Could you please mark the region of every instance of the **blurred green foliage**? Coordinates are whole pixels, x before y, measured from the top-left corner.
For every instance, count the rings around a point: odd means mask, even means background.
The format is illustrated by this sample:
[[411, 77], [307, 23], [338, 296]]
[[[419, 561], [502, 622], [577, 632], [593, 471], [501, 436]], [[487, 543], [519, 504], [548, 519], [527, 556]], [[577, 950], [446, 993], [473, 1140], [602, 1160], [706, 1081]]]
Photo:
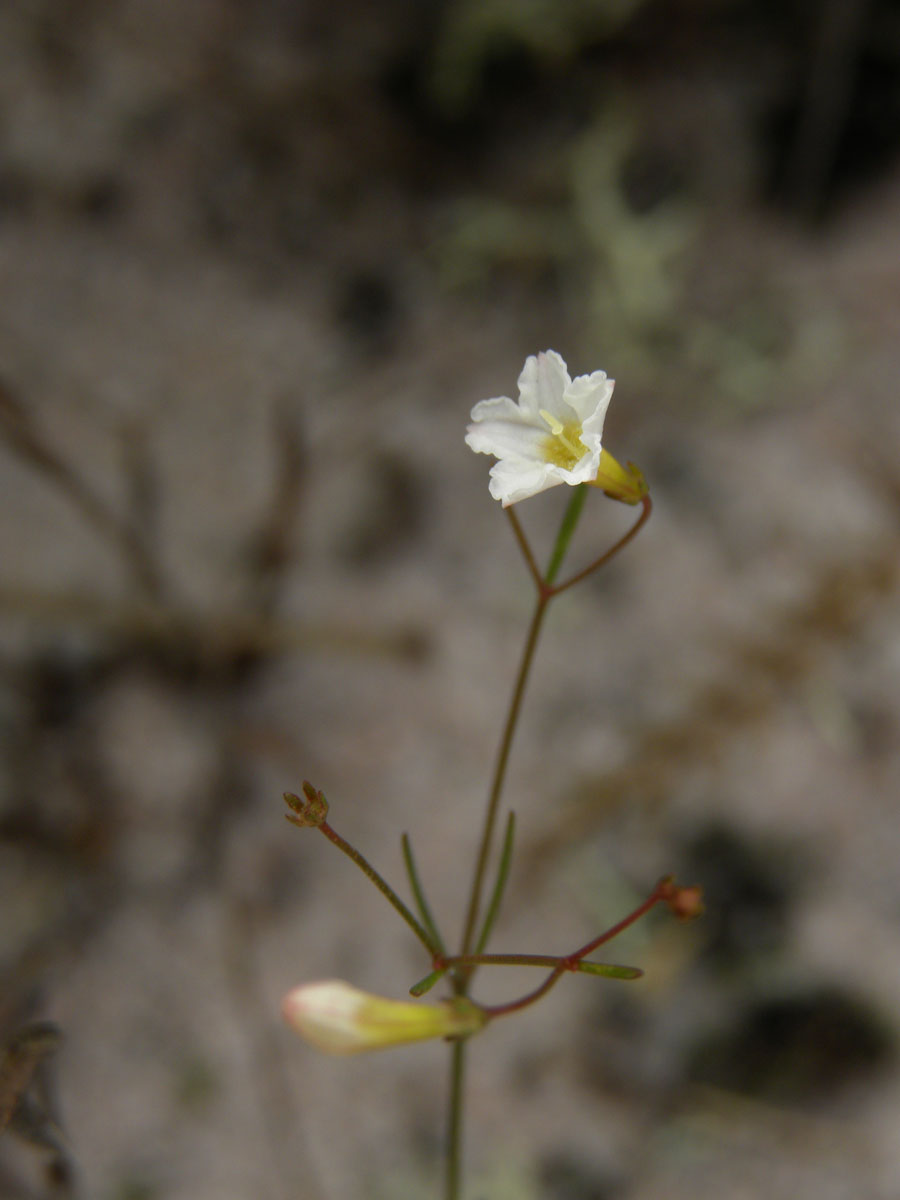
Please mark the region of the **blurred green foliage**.
[[[705, 144], [681, 146], [671, 124], [647, 103], [645, 74], [628, 71], [643, 0], [452, 0], [434, 45], [431, 87], [434, 102], [451, 122], [477, 116], [492, 133], [482, 181], [450, 203], [434, 247], [442, 285], [478, 296], [498, 281], [558, 292], [586, 355], [655, 395], [657, 403], [708, 408], [723, 418], [784, 402], [787, 395], [808, 394], [843, 361], [848, 337], [826, 294], [810, 306], [808, 293], [778, 274], [776, 257], [736, 254], [729, 264], [728, 238], [752, 213], [750, 127], [736, 126], [718, 152], [748, 166], [736, 171], [732, 191], [706, 188]], [[707, 244], [710, 224], [727, 233], [721, 262], [711, 261]], [[523, 69], [507, 89], [502, 66], [508, 59]], [[670, 70], [665, 56], [653, 59], [653, 72]]]
[[647, 0], [454, 0], [447, 8], [437, 46], [432, 82], [434, 99], [445, 112], [451, 115], [466, 107], [479, 89], [483, 64], [497, 50], [518, 47], [527, 52], [536, 62], [559, 66], [574, 58], [586, 45], [603, 39], [618, 29], [645, 4]]
[[576, 317], [576, 327], [590, 354], [666, 400], [659, 390], [662, 373], [681, 397], [677, 403], [710, 407], [723, 416], [780, 402], [788, 390], [813, 386], [839, 365], [846, 339], [841, 322], [824, 297], [819, 307], [801, 309], [791, 290], [763, 266], [728, 283], [729, 302], [715, 311], [694, 300], [692, 277], [703, 264], [705, 211], [701, 198], [678, 189], [643, 209], [630, 202], [625, 183], [629, 165], [643, 147], [642, 123], [625, 95], [606, 100], [589, 126], [546, 152], [541, 187], [551, 195], [536, 195], [530, 181], [522, 182], [518, 199], [486, 191], [461, 197], [451, 209], [444, 233], [435, 243], [439, 274], [446, 288], [479, 291], [500, 275], [525, 280], [553, 278]]

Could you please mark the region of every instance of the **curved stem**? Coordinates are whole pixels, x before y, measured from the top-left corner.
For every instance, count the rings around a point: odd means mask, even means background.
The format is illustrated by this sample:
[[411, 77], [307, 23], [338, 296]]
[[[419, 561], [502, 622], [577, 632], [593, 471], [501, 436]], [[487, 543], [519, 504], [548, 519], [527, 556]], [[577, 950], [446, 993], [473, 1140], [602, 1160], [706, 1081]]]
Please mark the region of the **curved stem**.
[[517, 1000], [509, 1003], [493, 1006], [482, 1006], [485, 1013], [491, 1018], [507, 1015], [525, 1008], [545, 995], [560, 979], [567, 969], [562, 963], [558, 963], [541, 985], [529, 993]]
[[483, 1006], [484, 1012], [491, 1018], [507, 1015], [525, 1008], [546, 994], [567, 971], [577, 971], [584, 958], [593, 950], [611, 940], [646, 914], [658, 903], [666, 899], [672, 885], [671, 879], [666, 877], [659, 881], [651, 894], [627, 916], [571, 954], [556, 960], [553, 969], [541, 985], [517, 1000], [496, 1006]]
[[550, 597], [558, 595], [586, 578], [598, 569], [606, 564], [626, 546], [630, 543], [650, 517], [652, 510], [652, 501], [649, 493], [645, 493], [641, 500], [642, 511], [635, 523], [612, 547], [596, 560], [561, 584], [550, 587], [549, 591]]

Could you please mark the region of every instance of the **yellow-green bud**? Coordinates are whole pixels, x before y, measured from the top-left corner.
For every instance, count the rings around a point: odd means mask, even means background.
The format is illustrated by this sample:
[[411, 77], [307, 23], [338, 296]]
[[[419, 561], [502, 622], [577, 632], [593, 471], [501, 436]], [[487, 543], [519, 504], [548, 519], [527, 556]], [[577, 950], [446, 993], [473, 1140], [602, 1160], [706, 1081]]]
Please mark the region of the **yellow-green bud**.
[[638, 505], [649, 491], [642, 473], [632, 462], [623, 467], [606, 449], [602, 449], [597, 476], [588, 482], [593, 486], [601, 489], [609, 497], [630, 505]]
[[316, 1047], [328, 1053], [349, 1054], [435, 1038], [459, 1038], [479, 1031], [487, 1020], [486, 1012], [466, 997], [454, 997], [438, 1005], [420, 1004], [393, 1000], [364, 992], [341, 980], [329, 980], [299, 986], [287, 994], [282, 1003], [282, 1012], [288, 1024]]

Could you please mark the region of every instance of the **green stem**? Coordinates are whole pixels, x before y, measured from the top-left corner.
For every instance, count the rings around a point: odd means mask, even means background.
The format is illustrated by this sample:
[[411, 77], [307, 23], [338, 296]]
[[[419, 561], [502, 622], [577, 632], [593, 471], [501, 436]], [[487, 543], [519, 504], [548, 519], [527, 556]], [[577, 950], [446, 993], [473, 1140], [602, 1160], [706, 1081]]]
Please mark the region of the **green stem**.
[[550, 596], [556, 596], [583, 580], [607, 563], [631, 542], [643, 526], [649, 520], [652, 510], [652, 501], [650, 496], [647, 492], [641, 499], [642, 511], [636, 522], [632, 526], [613, 546], [596, 560], [561, 584], [555, 586], [550, 589]]
[[463, 956], [449, 956], [440, 960], [441, 971], [457, 966], [474, 966], [487, 965], [510, 966], [531, 966], [555, 969], [561, 965], [565, 971], [580, 972], [612, 978], [629, 980], [638, 978], [644, 973], [638, 968], [586, 961], [570, 956], [519, 954], [474, 954]]
[[495, 765], [493, 780], [488, 799], [480, 847], [473, 879], [463, 936], [461, 954], [468, 954], [472, 947], [475, 928], [478, 918], [486, 868], [490, 852], [497, 812], [504, 782], [512, 743], [538, 638], [550, 598], [545, 591], [540, 591], [536, 604], [519, 667]]
[[512, 505], [503, 510], [509, 520], [519, 547], [537, 590], [541, 591], [545, 585], [543, 577], [538, 567], [529, 543]]
[[[548, 605], [555, 595], [572, 586], [607, 562], [629, 543], [650, 516], [650, 495], [644, 496], [641, 516], [629, 532], [607, 552], [587, 568], [560, 585], [553, 585], [571, 540], [586, 497], [586, 486], [578, 486], [570, 500], [563, 517], [546, 575], [541, 574], [520, 524], [511, 508], [505, 509], [537, 591], [537, 599], [522, 654], [498, 751], [486, 809], [480, 845], [471, 887], [460, 954], [463, 958], [471, 951], [478, 921], [485, 875], [490, 854], [495, 824], [513, 740], [535, 651]], [[463, 1113], [463, 1093], [466, 1040], [453, 1043], [448, 1119], [445, 1200], [459, 1200]], [[544, 983], [533, 993], [512, 1006], [523, 1007], [547, 992], [566, 970], [578, 968], [557, 965]], [[471, 965], [453, 973], [453, 985], [457, 994], [465, 996], [475, 966]], [[497, 1015], [513, 1008], [500, 1006]]]
[[342, 838], [326, 821], [322, 821], [317, 827], [329, 840], [341, 850], [356, 864], [392, 905], [433, 957], [440, 954], [440, 948], [382, 876], [376, 871], [360, 852]]
[[463, 1101], [465, 1066], [466, 1039], [452, 1043], [450, 1078], [450, 1098], [448, 1116], [445, 1183], [444, 1200], [458, 1200], [460, 1193], [464, 1105]]
[[[575, 488], [564, 513], [546, 575], [541, 575], [521, 526], [511, 507], [505, 509], [537, 590], [537, 600], [519, 668], [501, 741], [488, 800], [479, 853], [474, 874], [462, 943], [461, 954], [468, 954], [472, 947], [480, 906], [486, 868], [490, 853], [497, 811], [503, 787], [511, 747], [538, 638], [549, 602], [557, 593], [573, 583], [574, 579], [558, 588], [553, 588], [553, 582], [566, 554], [587, 496], [587, 485], [580, 485]], [[632, 538], [649, 514], [646, 510], [636, 527], [599, 560], [587, 570], [593, 570], [607, 561]]]
[[[478, 920], [485, 875], [492, 842], [495, 823], [513, 739], [541, 627], [552, 594], [538, 567], [520, 524], [511, 508], [506, 508], [517, 541], [537, 590], [537, 600], [523, 650], [497, 755], [491, 787], [488, 798], [480, 845], [473, 878], [462, 940], [462, 955], [471, 950]], [[453, 1043], [452, 1052], [446, 1157], [445, 1200], [458, 1200], [460, 1185], [466, 1040]], [[465, 994], [471, 973], [470, 969], [454, 975], [454, 987], [458, 994]], [[479, 942], [483, 943], [490, 928], [490, 912]], [[506, 878], [495, 887], [497, 904]], [[553, 556], [555, 561], [563, 533], [562, 527]], [[511, 839], [511, 825], [506, 838]], [[572, 509], [571, 501], [565, 517]], [[566, 541], [572, 536], [570, 528]]]
[[561, 566], [570, 543], [587, 496], [587, 484], [581, 484], [576, 486], [565, 511], [544, 580], [546, 586], [551, 587]]
[[[555, 965], [544, 982], [531, 992], [513, 1002], [494, 1006], [482, 1006], [490, 1018], [508, 1015], [532, 1004], [547, 993], [567, 971], [577, 971], [588, 953], [611, 940], [642, 917], [665, 898], [667, 888], [671, 881], [665, 878], [659, 882], [650, 896], [623, 919], [570, 955], [555, 960]], [[626, 974], [619, 978], [628, 978]]]

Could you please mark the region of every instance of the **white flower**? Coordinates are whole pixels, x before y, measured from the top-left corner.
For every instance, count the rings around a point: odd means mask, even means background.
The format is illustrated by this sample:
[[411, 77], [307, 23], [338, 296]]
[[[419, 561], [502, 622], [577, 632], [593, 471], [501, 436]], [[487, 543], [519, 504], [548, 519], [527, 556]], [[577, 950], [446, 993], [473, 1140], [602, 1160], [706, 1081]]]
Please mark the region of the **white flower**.
[[487, 1020], [485, 1012], [465, 997], [454, 997], [438, 1005], [397, 1001], [364, 992], [340, 980], [327, 980], [300, 986], [289, 992], [282, 1002], [282, 1012], [288, 1023], [307, 1040], [323, 1051], [336, 1054], [348, 1054], [428, 1039], [466, 1036], [478, 1031]]
[[550, 350], [528, 358], [518, 380], [519, 400], [517, 404], [506, 396], [480, 401], [473, 409], [465, 441], [473, 451], [494, 455], [498, 460], [490, 470], [490, 493], [506, 507], [561, 483], [572, 485], [597, 481], [601, 468], [603, 424], [614, 384], [602, 370], [571, 380], [565, 362], [557, 352]]

